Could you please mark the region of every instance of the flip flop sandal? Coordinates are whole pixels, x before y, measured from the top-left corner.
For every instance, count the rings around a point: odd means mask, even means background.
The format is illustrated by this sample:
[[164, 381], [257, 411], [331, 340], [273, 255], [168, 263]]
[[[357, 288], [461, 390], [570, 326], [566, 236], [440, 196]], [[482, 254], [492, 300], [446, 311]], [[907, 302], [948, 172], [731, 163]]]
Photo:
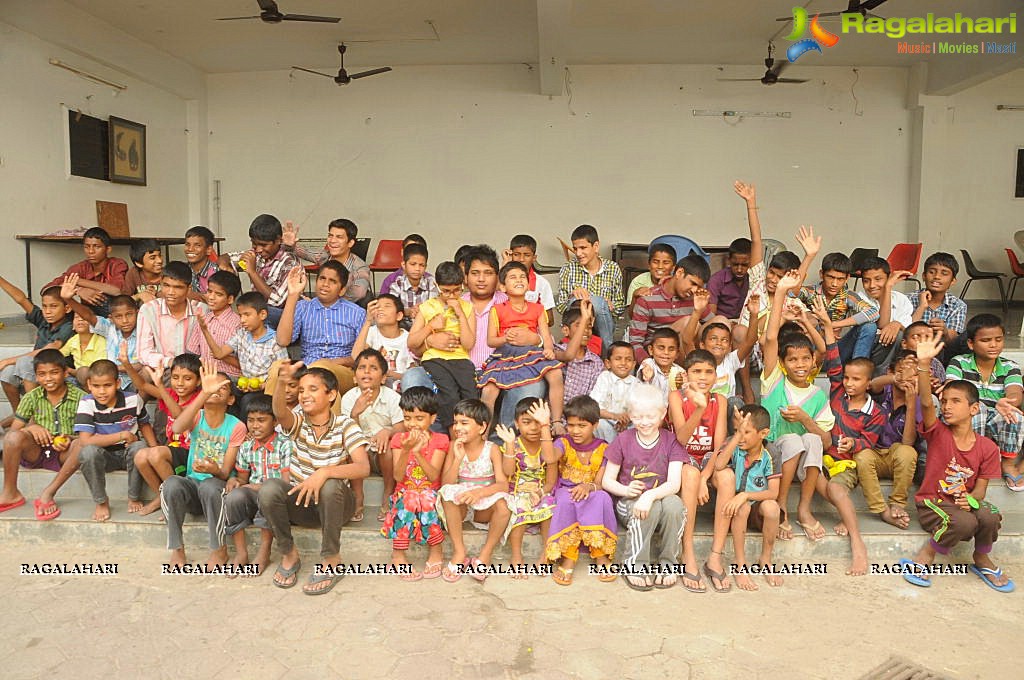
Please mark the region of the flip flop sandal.
[[459, 565], [454, 564], [453, 562], [449, 561], [446, 566], [442, 569], [441, 578], [448, 583], [456, 583], [462, 578], [463, 574], [459, 569]]
[[[39, 499], [35, 499], [34, 502], [35, 514], [35, 518], [40, 521], [48, 521], [53, 520], [60, 516], [61, 511], [54, 501], [50, 501], [46, 503], [41, 503]], [[54, 511], [48, 513], [44, 511], [51, 509], [51, 507]]]
[[1001, 568], [992, 569], [990, 568], [982, 568], [975, 565], [969, 565], [970, 571], [976, 575], [987, 585], [991, 588], [999, 592], [1007, 593], [1015, 591], [1015, 585], [1013, 581], [1008, 579], [1007, 583], [1002, 585], [996, 585], [989, 577], [997, 578], [1003, 575]]
[[803, 530], [805, 537], [809, 540], [816, 543], [824, 539], [821, 537], [815, 537], [814, 534], [820, 531], [824, 531], [820, 521], [816, 521], [814, 525], [808, 526], [803, 524], [799, 521], [795, 519], [794, 523]]
[[22, 506], [26, 504], [26, 500], [23, 496], [19, 501], [15, 501], [14, 503], [4, 504], [0, 504], [0, 513], [17, 508]]
[[480, 573], [476, 570], [485, 566], [477, 556], [469, 560], [469, 564], [474, 570], [470, 575], [477, 581], [482, 583], [487, 580], [488, 575], [486, 572]]
[[932, 587], [930, 579], [925, 578], [919, 573], [924, 571], [925, 567], [908, 558], [900, 558], [899, 562], [904, 580], [913, 585], [924, 588]]
[[659, 574], [655, 576], [654, 588], [662, 590], [669, 589], [675, 586], [676, 582], [669, 584], [664, 583], [665, 578], [668, 576], [664, 574]]
[[567, 569], [563, 567], [557, 567], [552, 575], [552, 579], [560, 586], [568, 586], [572, 584], [573, 580], [573, 573], [574, 569]]
[[350, 521], [355, 522], [361, 522], [364, 518], [364, 507], [360, 507], [355, 510], [352, 516]]
[[1002, 477], [1008, 490], [1018, 493], [1020, 492], [1024, 492], [1024, 484], [1021, 483], [1024, 478], [1024, 473], [1016, 476], [1003, 472]]
[[716, 585], [715, 581], [722, 583], [725, 581], [726, 577], [723, 573], [712, 570], [708, 565], [706, 561], [703, 565], [702, 570], [706, 576], [710, 579], [710, 585], [716, 592], [723, 593], [728, 592], [733, 588], [731, 583], [725, 586], [720, 586]]
[[[699, 573], [693, 574], [684, 570], [680, 583], [687, 591], [697, 593], [703, 593], [707, 592], [706, 586], [702, 581]], [[697, 588], [687, 585], [686, 580], [689, 579], [700, 583], [703, 588]]]
[[786, 522], [782, 522], [779, 526], [780, 531], [785, 531], [790, 535], [787, 537], [783, 537], [780, 532], [777, 535], [777, 540], [787, 541], [792, 540], [793, 534], [793, 527], [787, 520]]
[[297, 574], [301, 567], [301, 558], [290, 568], [284, 568], [280, 563], [275, 570], [275, 576], [280, 576], [285, 579], [291, 579], [295, 577], [290, 583], [286, 582], [282, 583], [275, 578], [273, 582], [275, 586], [284, 589], [289, 589], [293, 587], [297, 584]]
[[629, 580], [630, 575], [637, 579], [637, 577], [629, 574], [623, 573], [621, 577], [628, 587], [634, 590], [645, 592], [653, 589], [653, 585], [647, 583], [646, 578], [644, 578], [644, 585], [639, 585], [635, 584]]
[[343, 578], [344, 574], [324, 573], [315, 573], [310, 575], [307, 585], [310, 586], [329, 581], [329, 585], [321, 589], [315, 590], [307, 590], [304, 586], [303, 593], [307, 595], [314, 596], [323, 595], [329, 593], [339, 581]]
[[382, 506], [377, 514], [376, 519], [379, 522], [384, 522], [387, 516], [388, 508]]
[[613, 573], [607, 572], [598, 575], [598, 581], [604, 583], [608, 583], [613, 582], [617, 579], [617, 575]]
[[442, 576], [442, 570], [443, 562], [434, 562], [436, 563], [426, 562], [423, 572], [423, 579], [435, 579]]

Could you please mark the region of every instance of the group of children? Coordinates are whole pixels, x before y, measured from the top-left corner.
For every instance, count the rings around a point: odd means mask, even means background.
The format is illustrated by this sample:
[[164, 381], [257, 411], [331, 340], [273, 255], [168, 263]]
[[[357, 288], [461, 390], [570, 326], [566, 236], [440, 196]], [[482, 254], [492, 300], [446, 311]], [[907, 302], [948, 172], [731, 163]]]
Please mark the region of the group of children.
[[[499, 263], [493, 249], [469, 245], [429, 273], [426, 240], [413, 233], [403, 243], [403, 262], [374, 296], [365, 262], [352, 253], [358, 229], [349, 219], [330, 222], [325, 250], [314, 254], [299, 246], [295, 226], [261, 214], [250, 225], [251, 250], [215, 255], [213, 233], [201, 226], [186, 232], [185, 262], [164, 262], [156, 242], [139, 238], [129, 249], [134, 268], [111, 256], [110, 239], [101, 228], [83, 234], [85, 258], [43, 289], [38, 306], [2, 277], [0, 285], [23, 309], [38, 333], [33, 352], [0, 361], [0, 381], [15, 411], [4, 439], [1, 513], [26, 503], [17, 486], [18, 466], [51, 469], [57, 475], [34, 502], [38, 520], [58, 518], [57, 490], [80, 469], [96, 504], [94, 520], [110, 519], [104, 472], [128, 470], [129, 513], [164, 512], [173, 564], [186, 563], [181, 529], [187, 512], [207, 517], [211, 567], [228, 564], [227, 536], [236, 546], [230, 576], [250, 565], [244, 528], [261, 528], [255, 572], [267, 567], [275, 538], [283, 555], [273, 583], [293, 587], [301, 565], [289, 526], [309, 521], [322, 527], [321, 565], [302, 589], [312, 596], [329, 592], [338, 580], [341, 525], [364, 519], [364, 478], [373, 470], [384, 479], [378, 520], [404, 580], [486, 578], [494, 549], [508, 540], [514, 565], [524, 565], [524, 535], [541, 534], [541, 563], [553, 563], [556, 584], [570, 585], [581, 547], [588, 549], [602, 581], [621, 577], [634, 590], [682, 586], [694, 592], [758, 588], [748, 573], [730, 574], [722, 551], [731, 532], [735, 564], [746, 564], [745, 535], [749, 528], [764, 534], [757, 568], [771, 587], [783, 584], [771, 557], [775, 541], [793, 539], [794, 525], [815, 543], [827, 534], [810, 507], [816, 493], [833, 505], [841, 519], [833, 531], [851, 540], [850, 574], [865, 574], [869, 562], [850, 492], [862, 486], [870, 513], [900, 530], [909, 527], [908, 494], [916, 478], [919, 522], [932, 538], [906, 565], [905, 579], [929, 586], [927, 564], [962, 540], [975, 539], [974, 572], [996, 591], [1014, 587], [988, 556], [1002, 517], [984, 498], [989, 479], [1003, 477], [1012, 491], [1023, 491], [1020, 368], [1002, 355], [1004, 330], [1000, 318], [983, 314], [967, 320], [965, 304], [949, 292], [959, 270], [955, 257], [937, 252], [924, 261], [924, 289], [908, 297], [894, 289], [908, 275], [873, 257], [857, 272], [842, 252], [823, 256], [819, 285], [802, 285], [822, 239], [803, 227], [797, 236], [804, 256], [782, 250], [765, 262], [754, 187], [737, 181], [734, 189], [746, 204], [750, 236], [731, 243], [726, 267], [713, 275], [700, 253], [678, 253], [665, 244], [651, 246], [648, 273], [625, 291], [619, 265], [601, 257], [597, 230], [585, 224], [571, 234], [574, 258], [560, 269], [557, 294], [535, 270], [536, 241], [515, 235]], [[699, 507], [712, 507], [712, 549], [701, 565], [693, 544]], [[488, 531], [481, 552], [470, 557], [462, 534], [465, 520]], [[407, 552], [414, 543], [429, 547], [423, 569], [411, 567]], [[319, 266], [311, 298], [299, 257]], [[615, 318], [631, 318], [625, 340], [615, 339]], [[752, 366], [760, 366], [760, 399], [753, 397]], [[561, 343], [551, 334], [554, 310], [561, 314]], [[794, 481], [799, 489], [795, 516], [788, 500]], [[498, 404], [509, 399], [511, 418], [498, 417]], [[864, 284], [860, 294], [847, 284], [854, 273]], [[446, 535], [453, 545], [447, 561], [441, 552]], [[894, 480], [885, 500], [879, 479]], [[629, 540], [618, 550], [619, 526]]]

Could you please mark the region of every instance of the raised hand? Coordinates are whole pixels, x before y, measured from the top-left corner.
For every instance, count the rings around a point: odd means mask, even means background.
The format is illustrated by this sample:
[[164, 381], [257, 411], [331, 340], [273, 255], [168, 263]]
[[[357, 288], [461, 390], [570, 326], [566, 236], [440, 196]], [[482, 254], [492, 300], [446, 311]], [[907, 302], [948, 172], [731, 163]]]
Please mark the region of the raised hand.
[[511, 446], [516, 440], [516, 433], [510, 428], [503, 424], [498, 424], [495, 429], [495, 434], [505, 443], [507, 447]]
[[818, 295], [815, 295], [812, 304], [812, 309], [815, 317], [824, 325], [831, 325], [832, 321], [824, 300], [822, 296]]
[[756, 319], [760, 311], [761, 301], [761, 296], [757, 293], [753, 293], [749, 295], [747, 302], [747, 309], [752, 319]]
[[278, 384], [280, 385], [290, 380], [299, 370], [304, 365], [302, 361], [296, 361], [292, 362], [284, 362], [280, 364], [278, 376]]
[[756, 188], [754, 184], [747, 184], [738, 180], [734, 182], [733, 187], [735, 192], [748, 203], [754, 203], [756, 200]]
[[797, 240], [809, 258], [813, 258], [820, 251], [822, 243], [821, 237], [815, 235], [813, 226], [804, 227], [802, 224], [797, 235]]
[[895, 270], [897, 271], [892, 271], [887, 280], [886, 286], [891, 288], [897, 283], [907, 279], [913, 275], [912, 272], [905, 270]]
[[776, 291], [785, 293], [800, 286], [801, 282], [801, 278], [799, 274], [796, 270], [791, 270], [784, 275], [779, 281], [776, 288]]
[[164, 373], [164, 366], [162, 362], [160, 362], [154, 367], [150, 367], [149, 370], [154, 384], [161, 387]]
[[916, 352], [919, 362], [923, 362], [930, 363], [931, 360], [939, 356], [945, 344], [942, 340], [942, 333], [939, 331], [933, 331], [932, 337], [928, 338], [924, 338], [919, 341]]
[[733, 408], [732, 419], [734, 436], [738, 436], [744, 424], [750, 422], [750, 414], [741, 412], [739, 408]]
[[550, 409], [546, 401], [540, 400], [542, 401], [535, 402], [527, 411], [528, 415], [534, 419], [541, 427], [548, 426], [551, 421]]
[[80, 276], [74, 272], [65, 277], [60, 289], [60, 295], [62, 299], [69, 300], [74, 297]]
[[284, 223], [282, 233], [282, 244], [286, 246], [293, 247], [296, 245], [298, 238], [298, 233], [299, 229], [294, 225], [292, 221], [289, 220]]
[[225, 379], [220, 375], [212, 362], [203, 362], [200, 368], [201, 386], [202, 391], [208, 395], [214, 394], [224, 387], [230, 385], [230, 380]]
[[691, 389], [687, 389], [686, 394], [687, 399], [698, 409], [705, 409], [708, 405], [708, 399], [706, 395], [698, 390]]
[[695, 313], [698, 313], [698, 319], [706, 309], [710, 300], [710, 291], [704, 288], [700, 288], [693, 291], [692, 294], [693, 306]]
[[580, 307], [581, 315], [581, 319], [586, 323], [592, 322], [595, 318], [592, 301], [589, 298], [589, 292], [587, 297], [581, 300]]
[[121, 341], [119, 344], [118, 360], [123, 364], [128, 364], [129, 362], [128, 345], [126, 341]]
[[295, 266], [288, 272], [287, 279], [287, 287], [289, 295], [300, 295], [306, 290], [307, 278], [305, 271], [302, 266]]
[[640, 374], [643, 382], [648, 383], [653, 379], [654, 375], [654, 369], [652, 364], [648, 363], [644, 363], [641, 368]]

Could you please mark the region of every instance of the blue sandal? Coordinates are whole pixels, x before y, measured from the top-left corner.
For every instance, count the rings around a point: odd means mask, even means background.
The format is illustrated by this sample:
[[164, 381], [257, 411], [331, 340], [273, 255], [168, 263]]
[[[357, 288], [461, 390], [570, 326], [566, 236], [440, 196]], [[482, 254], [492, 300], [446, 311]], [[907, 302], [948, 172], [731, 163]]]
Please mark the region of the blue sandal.
[[1004, 471], [1001, 476], [1006, 484], [1007, 489], [1013, 492], [1024, 492], [1024, 473], [1015, 476]]
[[1008, 578], [1007, 583], [1001, 585], [997, 585], [990, 579], [999, 577], [1003, 575], [1001, 568], [992, 569], [988, 568], [982, 568], [975, 565], [970, 565], [969, 570], [976, 575], [987, 585], [998, 592], [1007, 593], [1015, 591], [1015, 585], [1013, 581]]
[[[337, 574], [330, 572], [324, 572], [320, 573], [315, 573], [310, 575], [308, 582], [302, 590], [304, 594], [311, 596], [325, 595], [331, 591], [338, 582], [343, 578], [344, 574]], [[307, 588], [327, 581], [331, 581], [327, 586], [319, 589], [313, 590]]]
[[908, 558], [901, 558], [899, 562], [904, 580], [913, 585], [924, 588], [931, 587], [932, 583], [930, 579], [926, 578], [921, 574], [926, 571], [926, 567]]

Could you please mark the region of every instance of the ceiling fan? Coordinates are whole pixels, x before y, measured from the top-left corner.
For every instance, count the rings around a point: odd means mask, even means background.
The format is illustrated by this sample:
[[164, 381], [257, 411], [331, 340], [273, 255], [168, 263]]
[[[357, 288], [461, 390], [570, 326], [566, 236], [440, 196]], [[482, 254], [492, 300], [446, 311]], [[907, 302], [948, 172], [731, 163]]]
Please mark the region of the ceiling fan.
[[786, 61], [781, 61], [776, 64], [774, 57], [775, 48], [773, 43], [769, 42], [768, 47], [768, 55], [764, 61], [766, 68], [765, 74], [760, 78], [720, 78], [716, 80], [727, 82], [753, 82], [758, 81], [765, 85], [773, 85], [778, 83], [787, 84], [798, 84], [808, 82], [808, 79], [781, 78], [780, 75], [783, 69], [790, 63]]
[[257, 0], [259, 6], [261, 10], [260, 14], [252, 16], [219, 18], [218, 20], [225, 21], [258, 19], [264, 22], [273, 24], [285, 21], [313, 22], [326, 23], [339, 23], [340, 17], [331, 17], [310, 15], [294, 14], [285, 14], [281, 13], [275, 0]]
[[[870, 11], [885, 3], [888, 0], [849, 0], [847, 9], [838, 11], [817, 13], [819, 19], [836, 17], [840, 17], [845, 14], [859, 14], [865, 17], [882, 18]], [[776, 18], [776, 21], [793, 21], [793, 16]]]
[[298, 66], [292, 66], [291, 68], [297, 70], [332, 78], [337, 85], [345, 85], [353, 80], [391, 71], [392, 67], [383, 67], [360, 72], [353, 74], [348, 74], [344, 67], [344, 56], [347, 48], [345, 44], [339, 44], [338, 49], [341, 59], [341, 66], [338, 71], [337, 75], [333, 75]]

